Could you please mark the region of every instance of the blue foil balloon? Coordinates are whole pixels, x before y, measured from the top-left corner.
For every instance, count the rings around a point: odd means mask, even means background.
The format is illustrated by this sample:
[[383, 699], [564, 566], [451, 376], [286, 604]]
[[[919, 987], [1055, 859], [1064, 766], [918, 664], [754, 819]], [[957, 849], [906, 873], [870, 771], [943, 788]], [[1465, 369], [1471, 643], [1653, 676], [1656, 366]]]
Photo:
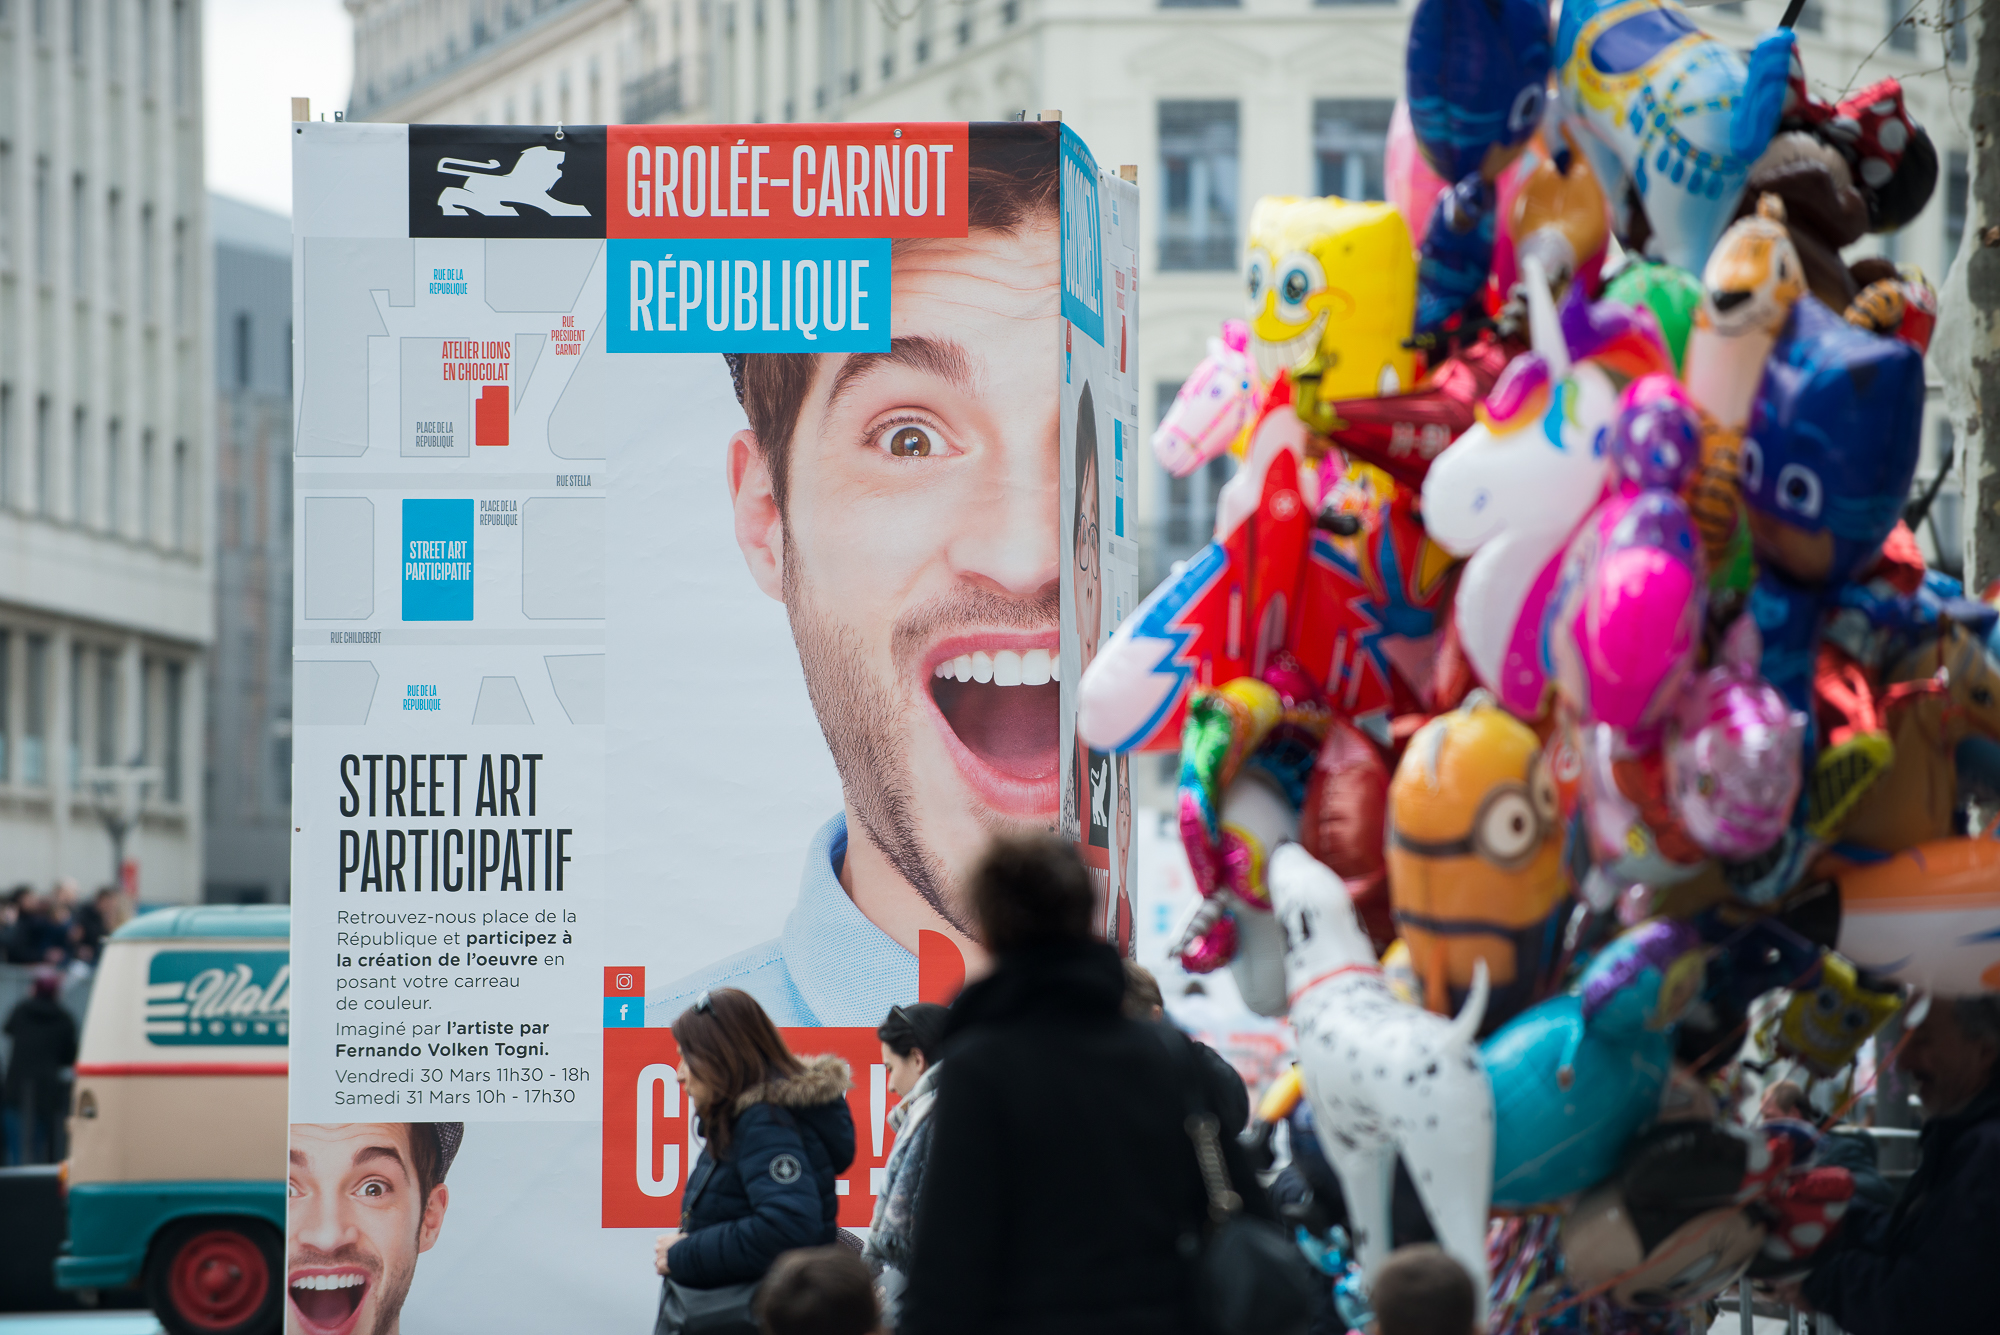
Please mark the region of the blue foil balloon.
[[1509, 148], [1526, 140], [1541, 121], [1552, 58], [1547, 7], [1538, 0], [1420, 0], [1412, 19], [1406, 51], [1406, 92], [1415, 138], [1428, 163], [1448, 183], [1479, 172], [1491, 147]]
[[1493, 1205], [1516, 1210], [1543, 1204], [1597, 1184], [1616, 1170], [1628, 1141], [1655, 1115], [1673, 1056], [1672, 1023], [1697, 994], [1703, 979], [1704, 948], [1696, 931], [1684, 922], [1653, 920], [1616, 938], [1585, 970], [1576, 991], [1544, 1001], [1515, 1017], [1486, 1040], [1481, 1049], [1494, 1092], [1496, 1129]]

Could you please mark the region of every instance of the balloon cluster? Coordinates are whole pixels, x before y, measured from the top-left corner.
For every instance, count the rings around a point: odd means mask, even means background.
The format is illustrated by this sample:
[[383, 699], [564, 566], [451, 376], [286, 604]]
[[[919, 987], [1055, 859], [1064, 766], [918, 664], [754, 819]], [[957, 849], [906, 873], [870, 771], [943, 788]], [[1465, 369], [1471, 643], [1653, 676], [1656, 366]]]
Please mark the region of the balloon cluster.
[[[1789, 30], [1769, 32], [1747, 56], [1708, 36], [1673, 0], [1567, 0], [1556, 32], [1528, 0], [1420, 0], [1408, 44], [1408, 101], [1391, 123], [1387, 203], [1266, 197], [1251, 214], [1243, 320], [1228, 322], [1154, 438], [1161, 463], [1181, 476], [1227, 453], [1240, 461], [1219, 499], [1215, 537], [1132, 613], [1082, 678], [1079, 730], [1099, 750], [1180, 749], [1180, 826], [1201, 897], [1178, 943], [1188, 969], [1229, 968], [1254, 1009], [1281, 1015], [1311, 981], [1288, 976], [1271, 875], [1289, 841], [1336, 874], [1384, 978], [1439, 1014], [1484, 998], [1481, 1054], [1497, 1111], [1492, 1181], [1463, 1184], [1486, 1204], [1559, 1215], [1559, 1226], [1495, 1230], [1496, 1245], [1552, 1248], [1532, 1266], [1495, 1254], [1496, 1304], [1557, 1292], [1630, 1313], [1660, 1313], [1705, 1299], [1744, 1273], [1796, 1273], [1836, 1224], [1851, 1184], [1810, 1164], [1812, 1138], [1741, 1123], [1765, 1054], [1810, 1081], [1852, 1082], [1862, 1045], [1914, 994], [2000, 991], [2000, 839], [1966, 830], [1966, 794], [2000, 772], [2000, 646], [1994, 607], [1925, 565], [1902, 515], [1919, 455], [1925, 354], [1936, 304], [1921, 274], [1840, 250], [1915, 217], [1935, 186], [1937, 157], [1891, 79], [1833, 106], [1808, 91]], [[1352, 1111], [1307, 1062], [1306, 1092], [1328, 1151]]]

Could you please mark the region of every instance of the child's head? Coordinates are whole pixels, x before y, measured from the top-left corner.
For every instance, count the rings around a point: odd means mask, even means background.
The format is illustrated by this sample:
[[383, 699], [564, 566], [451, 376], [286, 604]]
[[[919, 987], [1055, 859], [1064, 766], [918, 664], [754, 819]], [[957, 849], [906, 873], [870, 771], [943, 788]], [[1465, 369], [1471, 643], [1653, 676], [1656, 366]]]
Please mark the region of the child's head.
[[754, 1306], [764, 1335], [870, 1335], [879, 1329], [880, 1316], [868, 1267], [852, 1252], [838, 1245], [790, 1251], [777, 1258], [758, 1292]]
[[1376, 1335], [1474, 1335], [1480, 1329], [1473, 1281], [1463, 1267], [1437, 1246], [1425, 1244], [1399, 1248], [1387, 1258], [1373, 1280], [1370, 1297], [1375, 1317]]

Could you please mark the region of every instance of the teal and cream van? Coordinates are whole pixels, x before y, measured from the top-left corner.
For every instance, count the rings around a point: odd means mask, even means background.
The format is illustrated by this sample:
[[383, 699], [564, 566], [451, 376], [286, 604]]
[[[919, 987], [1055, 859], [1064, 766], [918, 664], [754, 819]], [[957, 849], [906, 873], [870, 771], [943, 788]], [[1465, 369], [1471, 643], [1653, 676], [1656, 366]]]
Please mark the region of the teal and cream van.
[[261, 1335], [279, 1330], [282, 1311], [287, 1139], [286, 1084], [289, 1017], [289, 908], [282, 906], [206, 906], [157, 910], [138, 917], [109, 938], [90, 999], [76, 1070], [66, 1175], [68, 1239], [55, 1271], [59, 1287], [94, 1291], [141, 1284], [158, 1319], [172, 1335]]

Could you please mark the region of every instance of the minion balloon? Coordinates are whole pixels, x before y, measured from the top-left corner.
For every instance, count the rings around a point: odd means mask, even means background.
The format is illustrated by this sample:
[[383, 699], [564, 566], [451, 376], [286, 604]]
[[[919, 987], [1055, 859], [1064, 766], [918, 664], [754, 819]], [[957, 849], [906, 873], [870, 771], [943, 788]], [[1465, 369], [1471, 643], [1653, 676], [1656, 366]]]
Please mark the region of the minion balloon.
[[1458, 710], [1434, 718], [1412, 737], [1390, 785], [1387, 860], [1392, 911], [1423, 987], [1426, 1008], [1453, 1014], [1471, 988], [1475, 963], [1485, 959], [1493, 989], [1484, 1028], [1487, 1033], [1540, 997], [1554, 960], [1568, 899], [1555, 785], [1535, 733], [1480, 691]]

